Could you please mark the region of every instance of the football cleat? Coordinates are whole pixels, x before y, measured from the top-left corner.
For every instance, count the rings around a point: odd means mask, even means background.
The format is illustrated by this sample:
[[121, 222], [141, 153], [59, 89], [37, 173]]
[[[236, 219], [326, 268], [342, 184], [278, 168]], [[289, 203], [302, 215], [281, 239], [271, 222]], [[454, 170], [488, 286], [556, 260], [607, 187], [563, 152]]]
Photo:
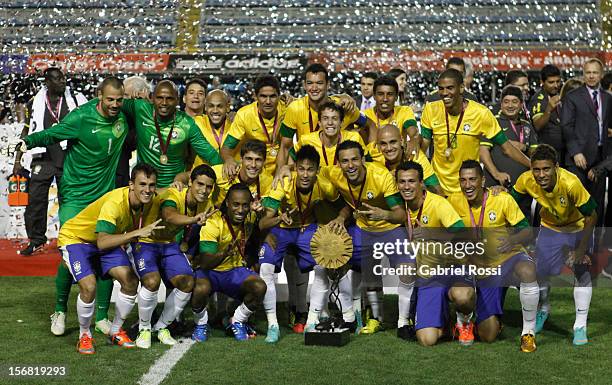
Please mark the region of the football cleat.
[[294, 333], [296, 333], [300, 334], [304, 332], [305, 324], [306, 326], [307, 317], [308, 313], [296, 313], [296, 315], [292, 329]]
[[265, 340], [266, 343], [277, 343], [280, 337], [280, 333], [279, 326], [277, 325], [272, 325], [268, 327], [268, 329], [267, 334]]
[[373, 334], [383, 329], [380, 321], [378, 319], [374, 318], [369, 318], [367, 321], [365, 326], [360, 330], [360, 334]]
[[304, 333], [314, 332], [316, 329], [316, 324], [306, 324], [304, 331]]
[[536, 334], [541, 332], [543, 328], [545, 323], [549, 316], [549, 313], [545, 311], [538, 310], [536, 316], [536, 321], [535, 332]]
[[581, 327], [579, 328], [575, 328], [574, 330], [573, 345], [574, 345], [578, 346], [587, 344], [588, 342], [586, 327]]
[[63, 335], [65, 332], [65, 320], [66, 316], [64, 312], [58, 311], [57, 311], [50, 316], [51, 320], [51, 331], [54, 335], [59, 336]]
[[474, 323], [470, 321], [467, 325], [461, 325], [457, 323], [454, 330], [455, 330], [454, 334], [457, 338], [459, 342], [462, 346], [471, 346], [474, 342]]
[[233, 334], [236, 340], [241, 341], [245, 341], [249, 339], [249, 336], [247, 328], [245, 324], [240, 322], [234, 322], [230, 324], [229, 328]]
[[35, 244], [31, 242], [27, 245], [27, 247], [19, 251], [19, 254], [25, 256], [30, 256], [35, 253], [42, 250], [45, 244], [43, 243], [39, 244]]
[[147, 349], [151, 347], [151, 330], [147, 329], [143, 329], [139, 331], [139, 333], [135, 342], [138, 348]]
[[120, 329], [118, 333], [112, 335], [111, 338], [111, 343], [126, 348], [132, 348], [136, 346], [136, 344], [130, 339], [125, 331], [126, 330]]
[[112, 324], [109, 320], [105, 318], [99, 321], [96, 321], [95, 326], [95, 331], [96, 331], [105, 335], [110, 335], [110, 332]]
[[162, 344], [171, 346], [176, 344], [177, 342], [172, 336], [170, 332], [167, 328], [162, 328], [157, 331], [157, 338]]
[[405, 325], [397, 329], [397, 337], [404, 340], [409, 341], [415, 341], [416, 339], [416, 333], [415, 326], [413, 325]]
[[81, 354], [86, 354], [90, 355], [95, 353], [94, 341], [92, 337], [91, 336], [87, 334], [83, 334], [80, 338], [77, 345], [77, 351]]
[[202, 342], [207, 341], [210, 330], [208, 324], [204, 324], [206, 325], [195, 325], [191, 338], [195, 341], [198, 342]]
[[534, 334], [531, 332], [528, 333], [521, 336], [520, 345], [520, 350], [527, 353], [534, 352], [536, 349], [536, 342]]
[[359, 334], [361, 330], [364, 326], [361, 311], [357, 310], [355, 312], [356, 323], [356, 327], [355, 334]]

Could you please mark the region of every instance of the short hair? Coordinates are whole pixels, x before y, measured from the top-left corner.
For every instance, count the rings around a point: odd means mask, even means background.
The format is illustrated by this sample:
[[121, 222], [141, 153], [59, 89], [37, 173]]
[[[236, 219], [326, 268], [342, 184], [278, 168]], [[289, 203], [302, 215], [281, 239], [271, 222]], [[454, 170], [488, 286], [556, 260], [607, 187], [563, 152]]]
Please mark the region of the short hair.
[[358, 142], [350, 140], [347, 140], [342, 142], [337, 146], [336, 153], [336, 158], [338, 158], [341, 151], [352, 149], [356, 149], [359, 151], [360, 157], [364, 157], [364, 150], [362, 146]]
[[397, 180], [400, 171], [417, 170], [418, 174], [419, 181], [423, 181], [424, 177], [424, 172], [422, 166], [418, 163], [414, 161], [405, 161], [400, 163], [396, 169], [395, 174]]
[[478, 161], [470, 159], [463, 161], [460, 167], [459, 172], [460, 174], [462, 170], [471, 169], [476, 169], [480, 177], [484, 177], [484, 173], [481, 165]]
[[49, 67], [44, 70], [43, 75], [45, 80], [49, 80], [50, 77], [52, 73], [56, 72], [63, 76], [65, 76], [65, 75], [59, 67]]
[[254, 152], [258, 155], [261, 155], [265, 160], [267, 149], [266, 144], [262, 141], [255, 139], [250, 139], [245, 142], [242, 146], [240, 152], [242, 158], [246, 153], [250, 152]]
[[185, 93], [187, 92], [190, 87], [191, 86], [195, 84], [200, 85], [206, 92], [207, 88], [207, 85], [205, 81], [203, 79], [199, 78], [193, 78], [189, 80], [188, 80], [185, 85]]
[[196, 180], [199, 176], [203, 175], [208, 177], [212, 179], [212, 180], [216, 182], [217, 177], [215, 171], [209, 165], [205, 164], [201, 164], [192, 170], [190, 175], [190, 179], [192, 182]]
[[601, 81], [601, 85], [604, 90], [608, 90], [609, 89], [611, 84], [612, 84], [612, 74], [611, 72], [607, 72], [603, 77]]
[[311, 145], [304, 145], [297, 151], [296, 156], [296, 163], [305, 160], [309, 160], [314, 163], [318, 167], [320, 164], [320, 156], [317, 150]]
[[445, 70], [439, 75], [438, 80], [443, 79], [450, 79], [455, 80], [455, 81], [458, 85], [462, 85], [463, 83], [463, 74], [459, 71], [455, 69], [450, 68]]
[[383, 76], [382, 76], [375, 80], [373, 87], [373, 90], [375, 94], [377, 89], [377, 88], [381, 86], [389, 86], [393, 88], [396, 94], [396, 96], [399, 92], [399, 87], [396, 80], [392, 77], [387, 75]]
[[543, 67], [540, 72], [540, 77], [542, 82], [546, 81], [549, 77], [553, 77], [556, 76], [561, 77], [561, 72], [559, 68], [554, 65], [550, 64], [548, 64]]
[[324, 73], [326, 83], [328, 80], [328, 72], [326, 67], [319, 63], [313, 63], [306, 68], [303, 75], [303, 79], [305, 82], [308, 73]]
[[[458, 65], [463, 67], [465, 73], [466, 65], [466, 64], [463, 58], [459, 57], [453, 57], [449, 58], [445, 65], [445, 69], [449, 69], [450, 67], [450, 65]], [[462, 75], [463, 77], [463, 72]]]
[[139, 173], [144, 173], [147, 178], [149, 178], [154, 175], [157, 177], [158, 173], [158, 171], [151, 165], [147, 163], [139, 163], [134, 166], [134, 167], [131, 172], [130, 180], [133, 182], [135, 181], [136, 177]]
[[584, 62], [583, 67], [588, 64], [596, 63], [601, 67], [599, 68], [603, 71], [605, 67], [604, 66], [603, 62], [598, 58], [593, 57], [588, 59]]
[[340, 122], [342, 122], [344, 118], [344, 110], [341, 106], [330, 100], [330, 101], [327, 102], [321, 105], [318, 110], [319, 117], [320, 117], [323, 111], [327, 109], [330, 110], [338, 112]]
[[554, 147], [547, 144], [539, 144], [536, 148], [531, 157], [531, 162], [544, 160], [548, 160], [553, 162], [554, 164], [558, 163], [558, 154]]
[[251, 202], [253, 198], [252, 194], [247, 184], [242, 182], [234, 184], [229, 188], [223, 201], [221, 204], [220, 209], [221, 213], [227, 215], [227, 202], [232, 195], [237, 192], [246, 192], [249, 197], [249, 202]]
[[175, 83], [168, 79], [163, 79], [157, 83], [154, 89], [154, 93], [156, 93], [159, 88], [165, 87], [170, 89], [177, 95], [178, 95], [178, 91], [177, 87]]
[[124, 88], [127, 88], [131, 86], [134, 90], [136, 92], [140, 92], [145, 91], [149, 93], [150, 93], [150, 85], [148, 81], [143, 77], [139, 76], [130, 76], [123, 80], [123, 84]]
[[408, 74], [403, 69], [399, 68], [392, 68], [386, 75], [394, 79], [395, 79], [398, 77], [403, 74]]
[[374, 80], [378, 79], [379, 76], [378, 73], [374, 72], [366, 72], [360, 77], [362, 78], [366, 78]]
[[528, 78], [528, 74], [525, 71], [521, 70], [509, 70], [506, 75], [504, 84], [505, 86], [510, 85], [517, 81], [519, 78], [526, 77]]
[[111, 76], [107, 77], [102, 81], [98, 87], [98, 92], [103, 92], [103, 91], [107, 86], [111, 86], [113, 88], [118, 90], [122, 90], [124, 87], [123, 82], [118, 78], [114, 76]]
[[522, 103], [523, 101], [523, 95], [522, 91], [519, 87], [512, 85], [506, 85], [508, 86], [504, 87], [502, 91], [500, 100], [501, 100], [506, 96], [514, 96], [518, 98]]
[[559, 94], [561, 99], [563, 100], [568, 93], [584, 85], [584, 81], [578, 78], [571, 78], [564, 82]]
[[258, 77], [255, 81], [254, 86], [254, 91], [257, 96], [262, 87], [271, 87], [275, 89], [280, 96], [280, 83], [276, 77], [272, 75], [263, 75]]

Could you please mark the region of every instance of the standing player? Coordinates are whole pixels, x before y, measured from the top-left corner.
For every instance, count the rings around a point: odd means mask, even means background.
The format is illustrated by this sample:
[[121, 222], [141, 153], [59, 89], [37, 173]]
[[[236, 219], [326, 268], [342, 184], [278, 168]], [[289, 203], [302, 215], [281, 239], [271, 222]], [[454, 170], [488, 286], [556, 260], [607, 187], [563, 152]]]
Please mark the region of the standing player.
[[235, 299], [243, 300], [241, 304], [237, 307], [230, 322], [229, 327], [237, 340], [241, 341], [249, 339], [246, 323], [251, 314], [262, 302], [266, 292], [266, 284], [255, 272], [246, 267], [245, 247], [255, 225], [255, 214], [251, 211], [252, 197], [249, 187], [242, 183], [231, 186], [223, 203], [220, 210], [207, 220], [200, 232], [200, 254], [199, 267], [196, 271], [196, 283], [192, 303], [196, 328], [200, 327], [206, 331], [200, 340], [206, 340], [208, 335], [207, 330], [208, 314], [206, 308], [209, 295], [215, 292], [221, 292]]
[[[474, 254], [471, 262], [479, 267], [499, 267], [502, 275], [485, 278], [478, 277], [476, 292], [476, 321], [478, 333], [481, 341], [490, 342], [494, 341], [501, 330], [501, 319], [506, 286], [514, 283], [513, 274], [520, 279], [520, 296], [523, 318], [523, 329], [521, 334], [520, 349], [524, 352], [532, 352], [536, 350], [535, 335], [535, 324], [539, 291], [536, 276], [535, 263], [520, 244], [529, 241], [531, 234], [528, 223], [517, 204], [509, 194], [502, 192], [496, 195], [484, 188], [483, 171], [478, 161], [469, 160], [462, 163], [459, 177], [462, 193], [451, 194], [448, 199], [467, 226], [482, 231], [482, 239], [486, 245], [484, 254]], [[471, 316], [465, 317], [458, 313], [458, 319], [465, 318], [464, 322], [470, 322]], [[512, 234], [509, 227], [516, 229]]]
[[[422, 230], [430, 227], [434, 231], [443, 228], [450, 229], [459, 229], [465, 226], [455, 211], [444, 198], [436, 194], [427, 192], [425, 188], [423, 170], [420, 164], [413, 161], [407, 161], [399, 164], [395, 171], [396, 180], [399, 191], [404, 203], [406, 214], [406, 226], [408, 230], [408, 240], [415, 243], [427, 235]], [[398, 294], [398, 327], [397, 336], [408, 341], [415, 336], [415, 325], [411, 323], [410, 314], [412, 295], [415, 284], [414, 276], [403, 275], [399, 276]], [[416, 255], [417, 260], [422, 263], [422, 256]], [[414, 260], [410, 264], [414, 267]]]
[[279, 132], [281, 123], [284, 119], [286, 107], [284, 103], [280, 101], [280, 84], [277, 78], [271, 75], [265, 75], [260, 77], [255, 81], [254, 90], [256, 101], [238, 110], [232, 124], [228, 137], [224, 141], [221, 153], [225, 166], [226, 175], [232, 175], [231, 171], [236, 169], [237, 165], [234, 159], [234, 153], [237, 146], [245, 140], [256, 139], [266, 144], [267, 152], [266, 156], [265, 171], [273, 176], [276, 168], [276, 157], [278, 153], [280, 137]]
[[276, 313], [276, 293], [274, 281], [274, 272], [279, 272], [288, 247], [292, 245], [298, 248], [298, 265], [302, 273], [311, 271], [316, 263], [310, 253], [310, 241], [318, 226], [315, 216], [315, 207], [322, 201], [335, 202], [339, 197], [337, 191], [329, 181], [322, 177], [317, 176], [319, 168], [320, 157], [316, 149], [308, 144], [296, 153], [296, 171], [293, 175], [293, 183], [286, 180], [283, 187], [279, 184], [276, 189], [271, 190], [262, 202], [266, 212], [259, 223], [260, 229], [264, 230], [272, 228], [259, 253], [260, 274], [267, 286], [267, 291], [264, 300], [264, 307], [268, 321], [268, 330], [266, 342], [273, 343], [278, 341], [280, 334]]
[[[222, 146], [230, 131], [231, 122], [228, 118], [228, 114], [230, 110], [229, 100], [225, 91], [219, 90], [212, 90], [206, 97], [205, 105], [206, 109], [204, 115], [195, 116], [194, 119], [204, 137], [215, 149], [220, 155]], [[201, 156], [196, 156], [193, 166], [193, 168], [205, 163]]]
[[112, 342], [128, 348], [136, 346], [121, 327], [134, 305], [137, 296], [138, 280], [132, 270], [128, 256], [123, 247], [140, 237], [148, 237], [156, 230], [164, 229], [157, 221], [143, 227], [143, 218], [148, 213], [156, 188], [156, 171], [150, 165], [140, 164], [133, 169], [129, 187], [125, 187], [113, 190], [91, 204], [74, 217], [69, 220], [61, 227], [58, 239], [64, 262], [79, 285], [80, 293], [77, 299], [77, 311], [80, 327], [80, 338], [77, 347], [80, 354], [95, 354], [90, 328], [95, 302], [96, 272], [100, 271], [102, 275], [116, 279], [122, 286], [117, 296], [115, 318], [112, 324], [110, 333]]
[[597, 205], [576, 176], [558, 165], [558, 155], [552, 146], [542, 144], [537, 147], [532, 157], [531, 171], [522, 173], [510, 193], [518, 200], [527, 195], [533, 197], [541, 206], [541, 226], [536, 242], [536, 262], [537, 274], [540, 286], [540, 298], [536, 321], [535, 333], [540, 332], [550, 313], [550, 305], [548, 298], [550, 288], [549, 277], [559, 275], [564, 264], [572, 268], [575, 276], [574, 291], [576, 318], [573, 329], [574, 333], [573, 345], [583, 345], [588, 343], [587, 332], [587, 317], [592, 294], [592, 285], [589, 267], [592, 262], [586, 251], [592, 247], [593, 231], [597, 221]]
[[[183, 309], [189, 301], [194, 284], [193, 271], [186, 253], [195, 227], [203, 225], [212, 212], [212, 202], [208, 199], [215, 185], [216, 175], [209, 165], [199, 165], [190, 174], [191, 184], [180, 191], [171, 187], [155, 198], [143, 224], [147, 225], [162, 219], [161, 225], [165, 227], [164, 231], [159, 231], [148, 237], [142, 238], [132, 245], [133, 253], [133, 263], [142, 285], [138, 296], [139, 308], [139, 334], [135, 344], [140, 348], [149, 348], [151, 344], [151, 316], [157, 304], [157, 294], [162, 278], [166, 282], [170, 282], [173, 288], [165, 302], [163, 311], [153, 329], [157, 334], [159, 341], [167, 345], [177, 344], [167, 327]], [[179, 246], [176, 239], [183, 232]]]
[[[23, 139], [26, 146], [30, 148], [44, 146], [70, 139], [71, 143], [65, 158], [62, 179], [59, 189], [60, 202], [59, 213], [60, 226], [73, 217], [90, 204], [114, 188], [116, 171], [123, 144], [128, 131], [126, 120], [121, 110], [124, 92], [122, 82], [114, 77], [108, 77], [99, 85], [100, 97], [96, 102], [90, 102], [73, 111], [54, 127], [29, 135]], [[65, 331], [65, 316], [72, 280], [69, 270], [61, 263], [56, 278], [56, 296], [55, 311], [51, 316], [51, 332], [56, 335], [63, 335]], [[100, 279], [97, 285], [98, 294], [96, 300], [98, 306], [95, 329], [107, 335], [110, 331], [110, 323], [108, 319], [108, 311], [113, 284], [111, 280]]]
[[503, 153], [517, 162], [529, 167], [529, 159], [508, 141], [496, 120], [487, 107], [476, 102], [465, 99], [463, 95], [464, 91], [463, 80], [461, 73], [453, 69], [448, 69], [441, 74], [438, 79], [439, 96], [443, 99], [425, 104], [421, 120], [422, 128], [422, 150], [426, 151], [433, 140], [433, 150], [432, 165], [445, 194], [460, 191], [458, 180], [458, 170], [463, 161], [469, 159], [478, 159], [480, 138], [485, 137], [501, 147]]
[[197, 78], [193, 78], [186, 83], [185, 88], [185, 93], [183, 97], [183, 102], [185, 105], [185, 113], [193, 118], [199, 116], [204, 115], [205, 111], [206, 88], [206, 83], [201, 79]]

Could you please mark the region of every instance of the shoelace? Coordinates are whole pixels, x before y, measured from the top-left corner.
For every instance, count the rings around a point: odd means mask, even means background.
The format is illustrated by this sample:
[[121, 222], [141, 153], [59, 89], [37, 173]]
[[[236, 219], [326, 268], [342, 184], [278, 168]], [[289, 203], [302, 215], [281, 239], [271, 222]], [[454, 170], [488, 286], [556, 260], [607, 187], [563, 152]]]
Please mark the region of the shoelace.
[[89, 349], [93, 347], [93, 338], [87, 335], [86, 335], [81, 338], [81, 347], [87, 349]]

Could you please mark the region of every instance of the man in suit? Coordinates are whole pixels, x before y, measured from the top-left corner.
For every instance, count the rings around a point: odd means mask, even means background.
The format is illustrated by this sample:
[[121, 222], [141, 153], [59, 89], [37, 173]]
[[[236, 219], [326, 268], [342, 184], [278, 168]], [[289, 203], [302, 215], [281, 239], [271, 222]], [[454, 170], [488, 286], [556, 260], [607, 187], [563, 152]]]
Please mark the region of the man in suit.
[[360, 82], [360, 91], [361, 95], [354, 98], [357, 106], [362, 111], [372, 108], [376, 105], [376, 101], [374, 99], [374, 88], [373, 90], [374, 83], [378, 77], [378, 74], [374, 72], [367, 72], [362, 75]]
[[[561, 111], [561, 124], [565, 141], [567, 145], [567, 152], [565, 158], [567, 169], [578, 176], [588, 191], [598, 203], [604, 202], [605, 184], [605, 175], [600, 178], [588, 177], [589, 170], [606, 158], [608, 140], [607, 129], [611, 124], [610, 114], [612, 110], [612, 96], [601, 88], [600, 83], [604, 73], [603, 63], [598, 59], [593, 58], [586, 61], [583, 68], [585, 85], [572, 91], [565, 97]], [[603, 219], [603, 204], [598, 204], [598, 221], [600, 226]]]

